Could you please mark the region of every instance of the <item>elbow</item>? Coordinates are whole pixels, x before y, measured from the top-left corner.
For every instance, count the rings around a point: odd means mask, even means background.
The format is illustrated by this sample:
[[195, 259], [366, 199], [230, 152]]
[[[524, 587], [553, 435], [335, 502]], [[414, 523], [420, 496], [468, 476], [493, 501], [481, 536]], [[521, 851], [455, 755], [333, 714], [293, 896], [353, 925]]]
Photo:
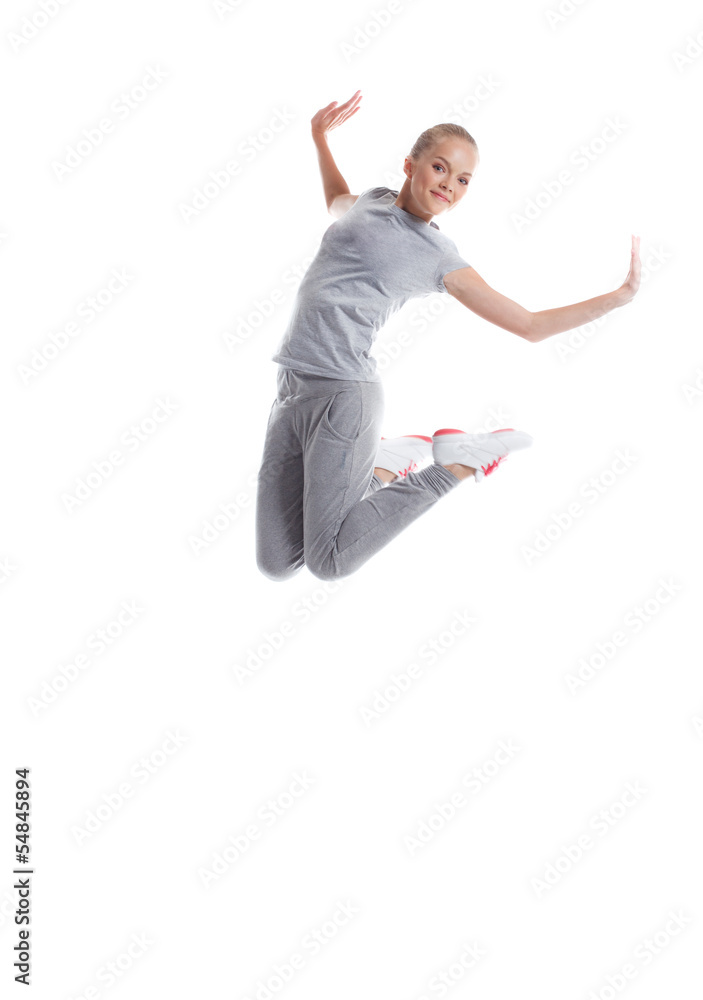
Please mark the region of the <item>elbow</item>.
[[536, 343], [536, 333], [534, 321], [535, 317], [533, 313], [529, 313], [520, 329], [517, 332], [521, 338], [530, 343]]

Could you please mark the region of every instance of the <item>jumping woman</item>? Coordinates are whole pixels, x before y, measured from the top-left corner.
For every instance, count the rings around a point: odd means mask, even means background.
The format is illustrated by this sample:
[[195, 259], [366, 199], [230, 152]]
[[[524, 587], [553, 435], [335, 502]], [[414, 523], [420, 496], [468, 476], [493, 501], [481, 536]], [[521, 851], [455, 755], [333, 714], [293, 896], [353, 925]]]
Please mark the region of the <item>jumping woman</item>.
[[269, 579], [283, 581], [305, 566], [318, 579], [331, 580], [350, 575], [453, 488], [472, 476], [476, 482], [493, 472], [508, 455], [533, 443], [529, 434], [511, 429], [473, 435], [454, 428], [440, 428], [431, 435], [410, 435], [385, 440], [380, 433], [384, 409], [383, 389], [370, 349], [379, 330], [409, 299], [447, 292], [480, 317], [533, 343], [576, 327], [632, 300], [640, 283], [639, 237], [633, 236], [629, 274], [619, 289], [578, 303], [533, 313], [491, 288], [460, 255], [454, 242], [441, 232], [433, 218], [457, 209], [480, 163], [476, 141], [460, 124], [438, 124], [419, 135], [404, 163], [405, 180], [400, 191], [377, 186], [352, 196], [329, 150], [327, 134], [358, 111], [362, 94], [358, 90], [344, 105], [332, 102], [310, 119], [328, 211], [337, 220], [325, 230], [318, 252], [301, 281], [285, 333], [272, 360], [277, 363], [277, 393], [270, 412], [257, 486], [256, 551], [258, 569]]

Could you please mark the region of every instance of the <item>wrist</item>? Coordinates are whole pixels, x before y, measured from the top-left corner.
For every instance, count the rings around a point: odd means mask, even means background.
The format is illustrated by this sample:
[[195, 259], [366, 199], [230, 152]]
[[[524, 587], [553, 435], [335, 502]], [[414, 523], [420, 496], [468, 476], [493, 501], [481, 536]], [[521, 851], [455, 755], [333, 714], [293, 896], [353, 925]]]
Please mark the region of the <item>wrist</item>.
[[619, 307], [624, 305], [631, 301], [634, 296], [625, 286], [622, 286], [612, 293], [612, 299], [615, 307]]

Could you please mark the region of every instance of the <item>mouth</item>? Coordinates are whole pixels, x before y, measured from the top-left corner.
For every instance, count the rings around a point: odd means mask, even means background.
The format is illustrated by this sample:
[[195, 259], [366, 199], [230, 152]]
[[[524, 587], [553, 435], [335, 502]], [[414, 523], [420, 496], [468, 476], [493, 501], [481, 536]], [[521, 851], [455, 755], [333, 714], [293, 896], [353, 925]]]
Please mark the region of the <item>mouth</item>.
[[448, 203], [448, 199], [437, 192], [433, 191], [431, 191], [432, 194], [441, 201], [447, 203]]

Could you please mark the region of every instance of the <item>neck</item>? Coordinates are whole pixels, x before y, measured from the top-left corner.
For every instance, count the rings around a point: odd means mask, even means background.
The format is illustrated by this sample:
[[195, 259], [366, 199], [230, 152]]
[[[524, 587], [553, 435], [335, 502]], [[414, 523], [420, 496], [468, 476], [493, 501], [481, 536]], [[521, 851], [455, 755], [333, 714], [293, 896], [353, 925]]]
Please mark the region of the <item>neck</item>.
[[434, 216], [430, 213], [424, 212], [417, 203], [410, 192], [409, 181], [405, 181], [394, 204], [413, 215], [424, 220], [428, 224], [433, 221]]

